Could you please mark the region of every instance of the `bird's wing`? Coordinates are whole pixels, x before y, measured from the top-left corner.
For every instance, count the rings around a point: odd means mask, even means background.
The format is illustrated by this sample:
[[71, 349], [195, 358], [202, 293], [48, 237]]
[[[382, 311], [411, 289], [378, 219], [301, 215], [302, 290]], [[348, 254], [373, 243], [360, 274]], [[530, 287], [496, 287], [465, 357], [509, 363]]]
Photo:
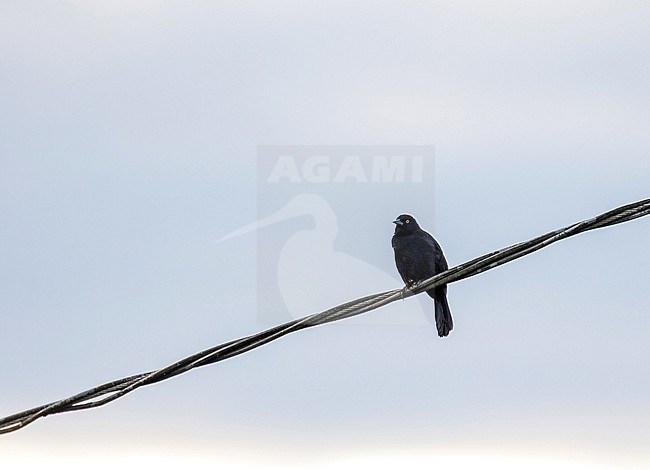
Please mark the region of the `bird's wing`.
[[429, 245], [432, 249], [431, 257], [433, 264], [434, 273], [437, 274], [444, 271], [448, 269], [448, 265], [441, 247], [440, 246], [433, 236], [426, 232], [423, 232], [427, 240]]
[[435, 267], [436, 273], [439, 273], [447, 270], [448, 268], [448, 264], [444, 256], [442, 249], [438, 246], [438, 249], [436, 250], [435, 263]]

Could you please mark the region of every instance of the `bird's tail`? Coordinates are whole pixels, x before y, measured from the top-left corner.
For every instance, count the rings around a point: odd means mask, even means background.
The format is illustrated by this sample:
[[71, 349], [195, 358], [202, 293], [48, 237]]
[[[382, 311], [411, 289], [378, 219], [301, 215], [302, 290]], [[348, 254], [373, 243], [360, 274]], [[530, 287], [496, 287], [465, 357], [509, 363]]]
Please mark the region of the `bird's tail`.
[[446, 292], [439, 292], [434, 298], [435, 318], [437, 330], [440, 337], [446, 337], [453, 328], [453, 322], [449, 306], [447, 299]]

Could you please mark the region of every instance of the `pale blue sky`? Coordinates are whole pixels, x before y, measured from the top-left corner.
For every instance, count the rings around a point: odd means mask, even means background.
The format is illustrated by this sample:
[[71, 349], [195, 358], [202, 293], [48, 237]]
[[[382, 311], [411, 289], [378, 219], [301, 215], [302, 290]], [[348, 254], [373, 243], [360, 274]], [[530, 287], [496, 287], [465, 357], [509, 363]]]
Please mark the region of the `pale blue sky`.
[[[435, 145], [435, 196], [426, 201], [396, 187], [378, 198], [371, 226], [339, 226], [339, 232], [359, 235], [359, 253], [377, 245], [372, 263], [395, 276], [390, 242], [392, 218], [402, 212], [418, 213], [442, 245], [451, 265], [650, 195], [650, 6], [645, 2], [192, 2], [81, 0], [59, 1], [5, 0], [0, 3], [0, 365], [0, 412], [2, 416], [67, 396], [106, 381], [163, 366], [187, 354], [257, 331], [256, 238], [252, 235], [217, 244], [215, 240], [257, 219], [257, 145]], [[47, 418], [15, 434], [0, 437], [0, 455], [22, 461], [81, 466], [98, 458], [106, 462], [162, 458], [161, 466], [192, 458], [198, 466], [320, 463], [389, 462], [397, 458], [461, 469], [481, 462], [505, 468], [532, 464], [634, 467], [650, 460], [650, 318], [646, 283], [650, 273], [650, 218], [569, 239], [519, 261], [448, 287], [456, 327], [449, 338], [440, 341], [431, 325], [334, 324], [301, 332], [239, 357], [141, 390], [104, 408]], [[367, 207], [352, 199], [347, 210], [366, 213]], [[359, 280], [360, 296], [374, 288]]]

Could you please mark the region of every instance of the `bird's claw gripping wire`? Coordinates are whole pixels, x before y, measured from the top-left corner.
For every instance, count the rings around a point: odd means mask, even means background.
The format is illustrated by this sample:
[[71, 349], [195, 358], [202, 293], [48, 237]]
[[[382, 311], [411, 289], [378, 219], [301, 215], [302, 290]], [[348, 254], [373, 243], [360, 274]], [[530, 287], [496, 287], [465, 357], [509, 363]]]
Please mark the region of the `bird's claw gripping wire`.
[[[412, 282], [407, 283], [402, 290], [402, 300], [405, 300], [406, 297], [414, 295], [412, 291], [415, 288], [420, 284], [420, 281], [416, 282], [414, 281], [410, 281]], [[410, 292], [409, 296], [407, 293]]]
[[404, 300], [405, 300], [406, 293], [409, 288], [409, 286], [407, 285], [405, 285], [402, 290], [401, 293], [401, 299]]

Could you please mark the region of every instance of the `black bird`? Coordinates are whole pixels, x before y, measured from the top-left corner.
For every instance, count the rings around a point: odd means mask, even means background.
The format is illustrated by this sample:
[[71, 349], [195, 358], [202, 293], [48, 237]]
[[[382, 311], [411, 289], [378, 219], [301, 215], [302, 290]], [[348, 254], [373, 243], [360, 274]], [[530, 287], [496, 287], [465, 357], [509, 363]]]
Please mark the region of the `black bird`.
[[[420, 227], [413, 216], [407, 214], [403, 214], [393, 221], [396, 226], [392, 241], [397, 269], [402, 279], [408, 287], [412, 287], [416, 284], [448, 269], [448, 265], [440, 246], [434, 238]], [[447, 286], [443, 285], [426, 291], [428, 295], [434, 299], [435, 317], [437, 330], [440, 337], [447, 336], [453, 328], [453, 322], [447, 299]]]

